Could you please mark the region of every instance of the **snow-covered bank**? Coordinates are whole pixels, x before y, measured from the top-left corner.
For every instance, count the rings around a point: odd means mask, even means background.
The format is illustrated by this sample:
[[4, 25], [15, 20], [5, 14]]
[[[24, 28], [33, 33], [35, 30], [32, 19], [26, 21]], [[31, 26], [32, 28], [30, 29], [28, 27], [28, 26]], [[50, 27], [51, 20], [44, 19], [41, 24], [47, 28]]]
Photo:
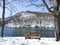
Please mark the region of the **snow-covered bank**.
[[41, 40], [35, 39], [25, 39], [25, 37], [5, 37], [1, 38], [0, 36], [0, 45], [59, 45], [60, 43], [60, 41], [58, 42], [55, 41], [55, 38], [41, 38]]

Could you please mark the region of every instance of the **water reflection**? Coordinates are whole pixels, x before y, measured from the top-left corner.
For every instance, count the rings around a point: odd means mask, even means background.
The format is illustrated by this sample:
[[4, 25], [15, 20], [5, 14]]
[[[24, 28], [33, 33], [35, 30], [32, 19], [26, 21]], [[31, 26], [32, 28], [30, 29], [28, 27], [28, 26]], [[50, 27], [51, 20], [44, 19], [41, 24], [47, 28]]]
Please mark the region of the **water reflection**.
[[[39, 32], [42, 36], [43, 37], [55, 37], [54, 32], [54, 28], [52, 27], [53, 28], [49, 28], [41, 27], [43, 28], [39, 27], [32, 27], [34, 28], [30, 27], [17, 27], [19, 28], [15, 27], [5, 27], [4, 30], [4, 37], [13, 37], [11, 36], [15, 37], [19, 36], [23, 36], [27, 33], [34, 32]], [[1, 32], [1, 26], [0, 28], [0, 32]], [[1, 34], [2, 33], [0, 33], [0, 34]]]

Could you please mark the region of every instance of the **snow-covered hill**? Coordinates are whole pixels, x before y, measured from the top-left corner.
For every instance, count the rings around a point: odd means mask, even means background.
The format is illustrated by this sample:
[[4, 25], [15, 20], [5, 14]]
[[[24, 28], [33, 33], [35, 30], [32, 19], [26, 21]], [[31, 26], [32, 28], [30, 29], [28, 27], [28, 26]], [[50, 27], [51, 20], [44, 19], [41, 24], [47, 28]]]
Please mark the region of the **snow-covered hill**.
[[47, 13], [37, 12], [25, 11], [27, 12], [22, 12], [18, 13], [13, 16], [9, 17], [5, 19], [5, 26], [12, 27], [26, 27], [31, 26], [29, 27], [41, 26], [50, 27], [54, 27], [54, 18], [51, 14]]

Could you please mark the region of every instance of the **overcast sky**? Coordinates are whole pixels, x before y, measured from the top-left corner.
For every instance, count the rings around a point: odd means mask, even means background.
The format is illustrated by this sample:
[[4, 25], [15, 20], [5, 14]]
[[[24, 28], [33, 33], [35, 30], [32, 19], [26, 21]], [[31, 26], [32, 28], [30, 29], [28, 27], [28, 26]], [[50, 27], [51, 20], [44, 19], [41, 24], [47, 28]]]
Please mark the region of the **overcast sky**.
[[[15, 11], [12, 11], [12, 15], [13, 15], [19, 12], [24, 11], [28, 11], [26, 10], [33, 11], [44, 12], [48, 12], [45, 7], [38, 8], [35, 6], [29, 5], [31, 6], [25, 7], [27, 6], [23, 6], [17, 2], [13, 2], [11, 8], [12, 6], [12, 10], [14, 5], [15, 5], [16, 9], [15, 7]], [[10, 15], [9, 9], [8, 11], [6, 8], [5, 17], [9, 17]], [[2, 7], [0, 5], [0, 19], [2, 16], [1, 17], [2, 14]], [[34, 3], [38, 4], [41, 3], [42, 3], [41, 0]], [[48, 1], [48, 3], [49, 3], [49, 2]], [[27, 4], [27, 3], [26, 2], [26, 4]]]

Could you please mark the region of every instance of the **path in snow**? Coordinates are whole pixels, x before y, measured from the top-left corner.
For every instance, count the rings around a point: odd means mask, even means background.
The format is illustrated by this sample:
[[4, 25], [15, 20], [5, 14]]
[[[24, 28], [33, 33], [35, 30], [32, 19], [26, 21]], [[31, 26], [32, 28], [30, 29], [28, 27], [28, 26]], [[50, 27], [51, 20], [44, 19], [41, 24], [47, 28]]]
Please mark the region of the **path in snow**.
[[41, 38], [41, 40], [35, 39], [25, 39], [25, 37], [5, 37], [1, 38], [0, 36], [0, 45], [59, 45], [60, 43], [60, 41], [56, 42], [55, 39], [56, 38]]

